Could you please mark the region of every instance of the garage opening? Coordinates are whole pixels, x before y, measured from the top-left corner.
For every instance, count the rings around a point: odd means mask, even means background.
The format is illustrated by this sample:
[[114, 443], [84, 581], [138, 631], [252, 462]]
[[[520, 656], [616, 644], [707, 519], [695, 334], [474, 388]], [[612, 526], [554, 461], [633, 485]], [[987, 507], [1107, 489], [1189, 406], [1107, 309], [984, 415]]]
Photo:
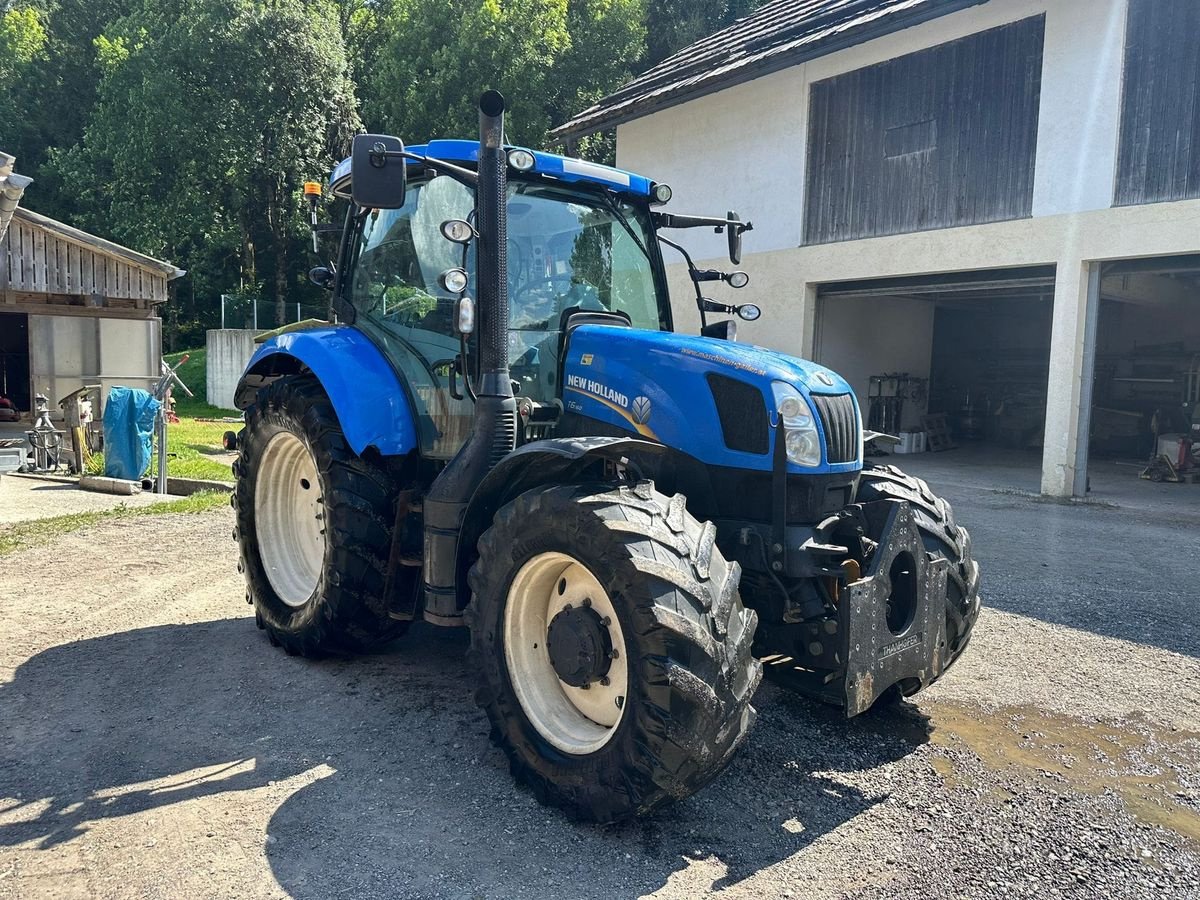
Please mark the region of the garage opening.
[[16, 414], [25, 413], [31, 411], [30, 384], [30, 362], [28, 314], [0, 311], [0, 422], [16, 418]]
[[1097, 322], [1090, 443], [1093, 475], [1103, 465], [1133, 467], [1153, 481], [1200, 481], [1188, 445], [1192, 437], [1200, 438], [1200, 254], [1109, 262], [1101, 267], [1099, 316]]
[[895, 453], [915, 455], [904, 466], [918, 472], [917, 456], [937, 456], [939, 467], [957, 467], [972, 478], [986, 478], [998, 486], [1033, 491], [1039, 490], [1048, 380], [1055, 271], [1053, 265], [828, 284], [819, 288], [814, 349], [815, 359], [845, 376], [857, 392], [867, 427], [902, 437]]

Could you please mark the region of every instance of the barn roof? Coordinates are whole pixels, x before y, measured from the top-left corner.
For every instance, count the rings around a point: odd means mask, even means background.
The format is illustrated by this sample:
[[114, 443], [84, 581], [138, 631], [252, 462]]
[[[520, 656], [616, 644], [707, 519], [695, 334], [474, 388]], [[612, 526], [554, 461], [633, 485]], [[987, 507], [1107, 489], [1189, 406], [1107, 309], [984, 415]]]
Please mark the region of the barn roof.
[[551, 132], [562, 141], [581, 137], [652, 113], [936, 18], [987, 0], [771, 0], [754, 12], [716, 33], [682, 49]]
[[169, 281], [187, 273], [171, 263], [154, 258], [108, 240], [81, 230], [46, 216], [31, 211], [23, 207], [17, 207], [12, 218], [23, 221], [73, 242], [86, 245], [110, 255], [119, 257], [142, 268], [149, 269], [166, 276]]

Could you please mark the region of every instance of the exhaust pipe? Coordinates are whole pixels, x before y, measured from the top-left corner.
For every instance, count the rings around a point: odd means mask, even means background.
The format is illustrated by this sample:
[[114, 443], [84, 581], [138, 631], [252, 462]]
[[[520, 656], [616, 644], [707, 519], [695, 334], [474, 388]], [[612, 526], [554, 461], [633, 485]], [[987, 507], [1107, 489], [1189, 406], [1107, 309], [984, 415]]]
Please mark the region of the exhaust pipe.
[[516, 406], [510, 377], [508, 355], [507, 216], [507, 159], [504, 147], [504, 98], [498, 91], [486, 91], [479, 102], [480, 147], [476, 201], [479, 332], [478, 336], [479, 374], [472, 431], [466, 443], [436, 479], [424, 500], [424, 571], [425, 617], [440, 624], [460, 624], [462, 611], [458, 602], [458, 550], [463, 518], [474, 491], [491, 468], [515, 449], [516, 441]]

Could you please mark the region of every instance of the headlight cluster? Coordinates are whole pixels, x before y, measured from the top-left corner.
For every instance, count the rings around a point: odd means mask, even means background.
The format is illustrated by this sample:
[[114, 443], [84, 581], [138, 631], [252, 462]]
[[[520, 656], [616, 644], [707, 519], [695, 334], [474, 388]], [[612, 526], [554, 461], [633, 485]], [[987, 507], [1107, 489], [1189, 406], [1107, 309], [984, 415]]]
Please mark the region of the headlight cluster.
[[821, 464], [822, 454], [819, 435], [811, 408], [800, 392], [789, 383], [776, 381], [772, 385], [775, 407], [783, 424], [787, 457], [790, 462], [804, 467], [816, 467]]

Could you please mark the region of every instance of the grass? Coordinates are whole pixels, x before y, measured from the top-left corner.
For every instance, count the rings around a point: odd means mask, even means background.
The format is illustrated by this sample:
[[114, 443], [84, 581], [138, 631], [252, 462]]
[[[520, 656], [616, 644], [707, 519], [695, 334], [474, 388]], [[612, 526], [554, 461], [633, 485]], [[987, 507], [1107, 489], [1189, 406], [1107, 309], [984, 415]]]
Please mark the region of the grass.
[[211, 405], [207, 402], [206, 385], [206, 374], [207, 370], [206, 349], [196, 349], [165, 355], [164, 359], [172, 366], [177, 365], [184, 355], [188, 356], [188, 361], [178, 368], [177, 374], [195, 396], [190, 398], [176, 387], [173, 393], [176, 411], [180, 418], [215, 417], [238, 415], [237, 410], [228, 410]]
[[[226, 430], [238, 431], [241, 427], [238, 423], [203, 422], [181, 417], [180, 423], [168, 423], [167, 439], [168, 453], [167, 469], [169, 477], [230, 482], [233, 478], [230, 465], [223, 457], [222, 436]], [[103, 453], [93, 454], [88, 467], [88, 474], [102, 474], [104, 466]], [[157, 460], [155, 456], [151, 462], [151, 478], [157, 471]]]
[[228, 505], [228, 495], [220, 492], [200, 492], [190, 496], [160, 503], [141, 506], [123, 506], [108, 510], [71, 514], [45, 519], [0, 526], [0, 557], [33, 546], [43, 544], [55, 538], [79, 529], [104, 522], [145, 516], [177, 513], [186, 514], [196, 514]]

